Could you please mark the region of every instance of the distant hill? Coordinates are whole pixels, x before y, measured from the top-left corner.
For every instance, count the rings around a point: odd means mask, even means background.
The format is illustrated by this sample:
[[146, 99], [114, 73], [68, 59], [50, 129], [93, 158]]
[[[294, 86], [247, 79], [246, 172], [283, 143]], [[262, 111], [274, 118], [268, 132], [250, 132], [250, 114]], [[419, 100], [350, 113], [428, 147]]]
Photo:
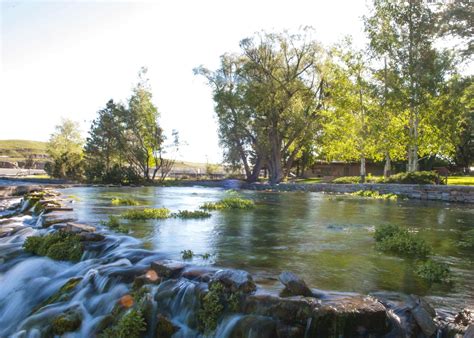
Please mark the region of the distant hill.
[[47, 161], [48, 157], [46, 150], [46, 142], [37, 141], [21, 140], [0, 140], [0, 162], [6, 162], [15, 163], [22, 162], [31, 155], [39, 162], [43, 162]]

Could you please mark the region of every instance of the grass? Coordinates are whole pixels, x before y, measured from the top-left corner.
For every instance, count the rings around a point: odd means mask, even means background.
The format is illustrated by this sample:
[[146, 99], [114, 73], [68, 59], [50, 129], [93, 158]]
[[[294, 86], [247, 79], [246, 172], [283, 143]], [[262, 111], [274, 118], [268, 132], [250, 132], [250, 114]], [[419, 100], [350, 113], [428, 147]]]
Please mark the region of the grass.
[[474, 176], [449, 176], [448, 179], [448, 185], [474, 185]]
[[144, 209], [137, 209], [126, 211], [126, 212], [122, 214], [122, 217], [126, 219], [136, 220], [157, 219], [165, 219], [171, 217], [170, 210], [166, 208], [146, 208]]
[[317, 177], [315, 178], [306, 178], [298, 179], [294, 180], [294, 183], [303, 184], [311, 184], [320, 183], [322, 182], [322, 178]]
[[221, 200], [217, 202], [207, 202], [199, 207], [202, 209], [207, 210], [216, 210], [237, 209], [249, 209], [254, 208], [255, 204], [252, 200], [244, 199], [237, 197], [229, 197]]
[[113, 198], [111, 201], [112, 205], [123, 205], [132, 206], [136, 206], [140, 204], [139, 201], [135, 200], [131, 198]]
[[[39, 155], [46, 155], [46, 147], [47, 143], [45, 142], [24, 140], [0, 140], [0, 155], [5, 156], [12, 158], [25, 159], [28, 155], [32, 154]], [[43, 159], [37, 159], [40, 160], [45, 160]]]

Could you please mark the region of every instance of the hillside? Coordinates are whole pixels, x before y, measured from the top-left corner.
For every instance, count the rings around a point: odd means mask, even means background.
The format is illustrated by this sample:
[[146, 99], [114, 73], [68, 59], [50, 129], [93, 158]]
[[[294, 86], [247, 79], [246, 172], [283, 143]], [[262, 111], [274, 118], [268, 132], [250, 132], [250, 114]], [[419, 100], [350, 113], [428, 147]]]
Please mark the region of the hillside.
[[37, 161], [42, 162], [46, 160], [48, 156], [46, 152], [46, 142], [23, 140], [0, 140], [0, 162], [7, 162], [14, 163], [23, 162], [28, 156], [32, 155]]

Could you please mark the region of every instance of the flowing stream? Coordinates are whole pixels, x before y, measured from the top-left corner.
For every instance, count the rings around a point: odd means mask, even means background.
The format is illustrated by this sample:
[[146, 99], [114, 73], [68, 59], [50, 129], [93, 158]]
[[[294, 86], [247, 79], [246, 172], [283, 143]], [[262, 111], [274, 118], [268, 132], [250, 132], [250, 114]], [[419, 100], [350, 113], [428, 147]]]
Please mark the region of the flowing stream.
[[[474, 252], [458, 245], [465, 231], [473, 229], [474, 209], [469, 205], [435, 202], [374, 200], [314, 193], [239, 192], [243, 196], [254, 200], [258, 206], [253, 210], [231, 211], [215, 211], [209, 219], [187, 220], [177, 219], [134, 221], [126, 221], [125, 226], [130, 229], [129, 235], [115, 234], [99, 224], [110, 215], [119, 215], [133, 206], [112, 206], [111, 199], [115, 197], [133, 198], [150, 207], [165, 207], [174, 212], [181, 210], [196, 210], [203, 202], [216, 201], [233, 193], [217, 188], [145, 187], [133, 188], [77, 187], [60, 190], [74, 208], [74, 215], [80, 222], [96, 226], [108, 235], [103, 243], [88, 247], [81, 261], [74, 264], [31, 255], [24, 252], [22, 245], [26, 237], [54, 230], [41, 228], [41, 217], [19, 213], [21, 200], [17, 198], [0, 200], [0, 229], [9, 229], [9, 235], [0, 237], [0, 337], [40, 337], [43, 324], [47, 319], [71, 309], [82, 312], [83, 319], [80, 331], [68, 335], [84, 337], [89, 336], [112, 310], [118, 299], [129, 291], [131, 282], [126, 276], [147, 268], [153, 260], [165, 258], [180, 260], [182, 250], [191, 250], [197, 255], [189, 262], [195, 265], [238, 268], [252, 272], [259, 287], [275, 293], [282, 289], [276, 278], [281, 271], [290, 270], [303, 278], [310, 287], [336, 291], [380, 294], [392, 292], [424, 296], [435, 308], [451, 313], [474, 304]], [[375, 225], [391, 223], [409, 227], [420, 234], [434, 249], [434, 258], [449, 264], [453, 274], [453, 283], [446, 285], [428, 285], [413, 273], [414, 261], [376, 251], [372, 237]], [[198, 284], [183, 280], [178, 284], [165, 282], [153, 288], [153, 308], [165, 307], [175, 323], [181, 327], [176, 336], [182, 337], [197, 336], [198, 332], [190, 328], [195, 320], [195, 294], [200, 292]], [[82, 277], [75, 291], [67, 300], [44, 307], [38, 312], [38, 306], [56, 292], [72, 277]], [[241, 318], [238, 314], [225, 318], [216, 331], [216, 336], [223, 337]], [[209, 252], [210, 258], [204, 259], [201, 255]]]

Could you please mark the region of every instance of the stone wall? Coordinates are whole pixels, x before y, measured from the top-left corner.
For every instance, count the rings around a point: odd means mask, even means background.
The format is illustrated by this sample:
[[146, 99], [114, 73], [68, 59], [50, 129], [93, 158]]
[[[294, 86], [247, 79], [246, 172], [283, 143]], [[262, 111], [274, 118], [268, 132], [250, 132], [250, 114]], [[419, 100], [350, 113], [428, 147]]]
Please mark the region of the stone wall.
[[435, 200], [453, 202], [474, 203], [474, 186], [435, 185], [422, 185], [400, 184], [333, 184], [329, 183], [311, 184], [295, 184], [287, 183], [272, 186], [267, 184], [244, 184], [240, 187], [244, 189], [258, 190], [293, 191], [324, 192], [333, 193], [349, 193], [362, 190], [370, 190], [377, 191], [383, 194], [392, 193], [405, 196], [409, 198], [425, 200]]

